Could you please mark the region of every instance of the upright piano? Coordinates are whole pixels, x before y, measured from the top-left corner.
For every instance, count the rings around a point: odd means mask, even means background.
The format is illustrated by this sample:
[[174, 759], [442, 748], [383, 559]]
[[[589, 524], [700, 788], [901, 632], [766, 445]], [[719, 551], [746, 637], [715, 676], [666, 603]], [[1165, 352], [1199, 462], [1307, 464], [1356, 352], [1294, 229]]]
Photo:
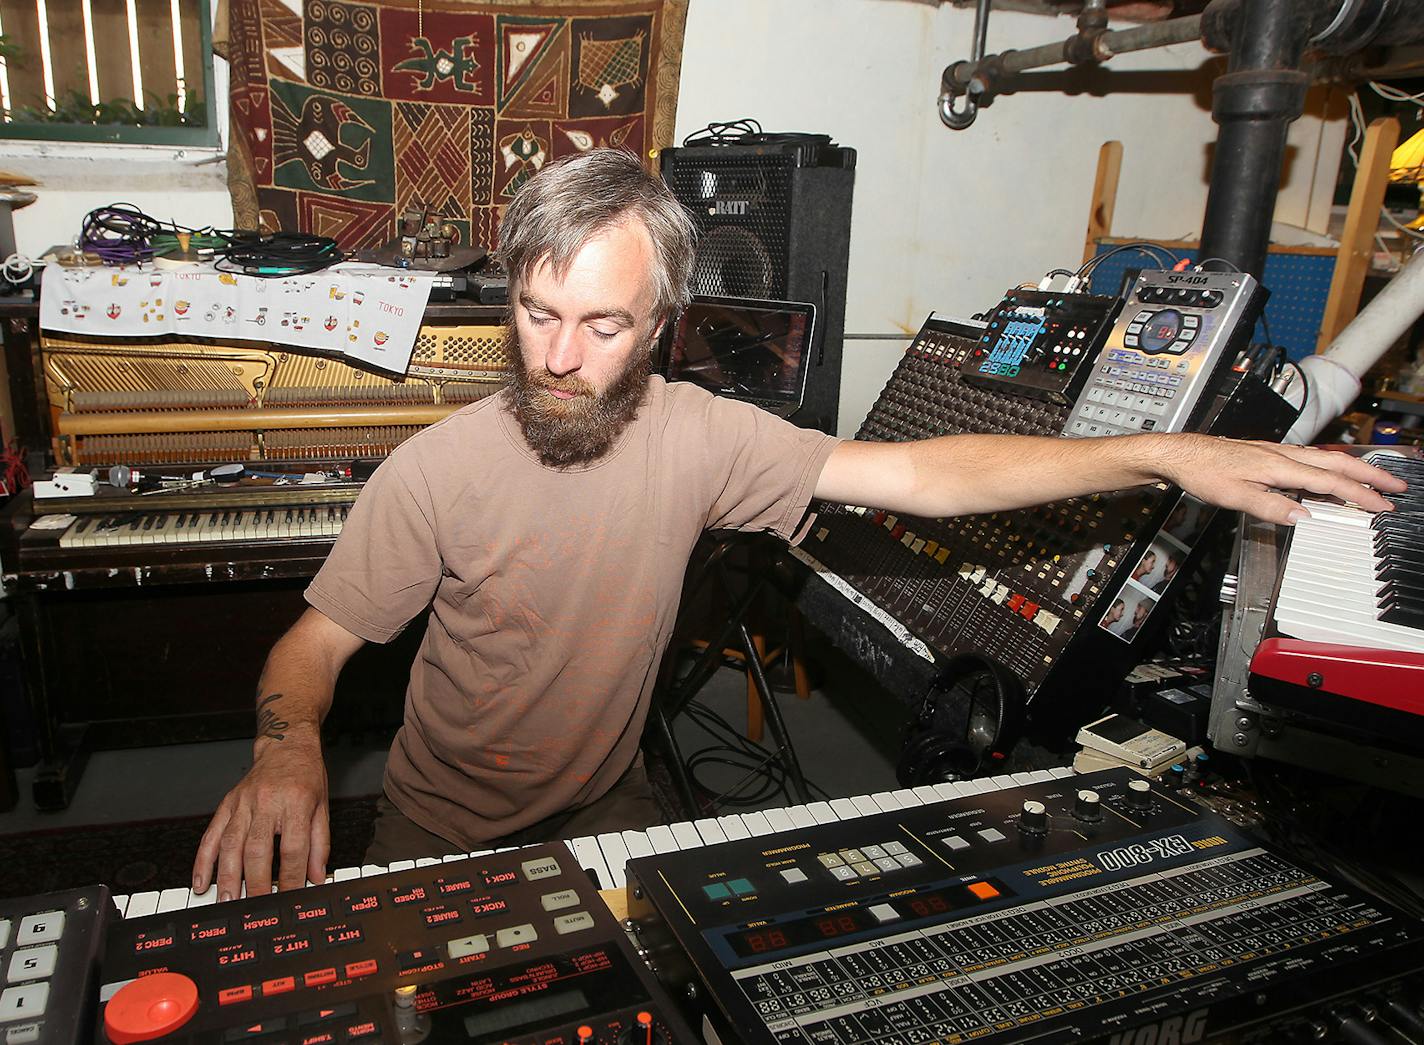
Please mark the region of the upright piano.
[[[89, 749], [250, 735], [254, 691], [268, 649], [304, 609], [301, 592], [324, 559], [361, 487], [355, 480], [316, 484], [248, 478], [236, 485], [141, 494], [102, 485], [96, 497], [34, 500], [28, 491], [13, 498], [0, 519], [0, 559], [4, 588], [18, 617], [28, 723], [40, 759], [33, 791], [40, 808], [60, 808], [69, 803]], [[3, 327], [13, 429], [32, 475], [67, 466], [106, 471], [115, 465], [181, 475], [221, 463], [244, 463], [251, 471], [295, 476], [377, 462], [423, 427], [501, 388], [504, 378], [501, 307], [431, 303], [404, 378], [362, 370], [341, 359], [273, 344], [176, 338], [104, 339], [38, 331], [37, 308], [7, 310]], [[344, 673], [332, 722], [350, 728], [396, 724], [419, 627], [388, 648], [362, 650]], [[24, 748], [24, 729], [11, 740]]]

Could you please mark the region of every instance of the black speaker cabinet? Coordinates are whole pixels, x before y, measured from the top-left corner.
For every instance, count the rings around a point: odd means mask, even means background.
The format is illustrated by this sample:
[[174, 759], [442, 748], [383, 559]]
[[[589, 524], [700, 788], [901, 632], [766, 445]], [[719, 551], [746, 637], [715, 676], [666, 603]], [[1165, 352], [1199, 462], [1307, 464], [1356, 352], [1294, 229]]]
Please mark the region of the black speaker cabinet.
[[814, 141], [795, 140], [769, 143], [713, 145], [663, 149], [660, 155], [663, 177], [694, 218], [700, 235], [692, 286], [693, 293], [810, 302], [819, 308], [819, 330], [808, 375], [804, 406], [790, 419], [800, 426], [835, 433], [838, 419], [855, 150]]

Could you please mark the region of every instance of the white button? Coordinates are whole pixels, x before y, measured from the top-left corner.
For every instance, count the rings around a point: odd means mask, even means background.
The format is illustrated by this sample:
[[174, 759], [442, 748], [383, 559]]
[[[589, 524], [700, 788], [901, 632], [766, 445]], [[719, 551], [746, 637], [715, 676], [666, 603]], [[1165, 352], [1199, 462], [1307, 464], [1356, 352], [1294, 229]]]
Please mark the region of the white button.
[[27, 980], [46, 979], [53, 975], [57, 959], [57, 945], [49, 944], [40, 947], [24, 950], [18, 950], [12, 955], [7, 972], [7, 982], [13, 983]]
[[904, 845], [897, 841], [893, 841], [884, 844], [883, 848], [888, 854], [898, 856], [905, 854], [908, 851]]
[[571, 914], [558, 916], [554, 920], [555, 931], [560, 935], [565, 935], [591, 928], [595, 925], [592, 915], [585, 910]]
[[548, 894], [544, 894], [541, 898], [541, 905], [545, 911], [551, 912], [579, 905], [580, 900], [576, 891], [570, 889]]
[[866, 860], [877, 861], [887, 855], [884, 849], [878, 845], [868, 845], [861, 848], [862, 852]]
[[798, 884], [807, 880], [807, 875], [799, 868], [794, 867], [783, 869], [780, 873], [787, 884]]
[[537, 940], [537, 933], [531, 923], [497, 930], [496, 943], [498, 947], [510, 947], [519, 944], [529, 943]]
[[7, 1031], [5, 1039], [6, 1045], [30, 1045], [39, 1041], [42, 1024], [38, 1023], [29, 1023], [12, 1027]]
[[891, 872], [900, 869], [900, 865], [895, 857], [885, 856], [874, 861], [875, 866], [883, 872]]
[[835, 878], [843, 881], [855, 878], [857, 873], [850, 867], [843, 864], [841, 865], [829, 868], [830, 871]]
[[4, 948], [8, 944], [12, 923], [6, 919], [0, 919], [0, 948]]
[[946, 837], [942, 840], [944, 845], [952, 851], [958, 851], [969, 848], [970, 844], [967, 840], [957, 835], [951, 835]]
[[561, 874], [561, 867], [555, 858], [546, 858], [539, 860], [524, 861], [520, 866], [526, 880], [533, 881], [551, 877], [555, 877]]
[[852, 868], [857, 874], [865, 876], [874, 875], [877, 871], [877, 867], [873, 862], [867, 861], [863, 861], [852, 865]]
[[465, 956], [484, 953], [490, 949], [487, 937], [482, 933], [452, 940], [447, 943], [446, 947], [450, 960], [456, 960]]
[[59, 940], [63, 932], [65, 921], [64, 911], [54, 911], [25, 917], [20, 922], [15, 944], [20, 947], [43, 943], [50, 943]]
[[865, 856], [859, 849], [847, 849], [840, 851], [840, 855], [847, 864], [853, 864], [865, 861]]
[[10, 987], [0, 994], [0, 1022], [8, 1022], [20, 1019], [39, 1016], [44, 1013], [50, 985], [46, 982]]
[[837, 853], [825, 853], [818, 856], [819, 861], [828, 868], [832, 868], [843, 865], [845, 862]]
[[907, 852], [900, 854], [896, 857], [901, 867], [908, 868], [920, 865], [923, 862], [916, 856]]
[[986, 842], [997, 842], [1005, 840], [1005, 835], [996, 828], [988, 828], [977, 831], [980, 838]]
[[899, 919], [900, 915], [896, 912], [894, 908], [888, 904], [878, 904], [869, 908], [869, 912], [882, 924], [891, 921]]

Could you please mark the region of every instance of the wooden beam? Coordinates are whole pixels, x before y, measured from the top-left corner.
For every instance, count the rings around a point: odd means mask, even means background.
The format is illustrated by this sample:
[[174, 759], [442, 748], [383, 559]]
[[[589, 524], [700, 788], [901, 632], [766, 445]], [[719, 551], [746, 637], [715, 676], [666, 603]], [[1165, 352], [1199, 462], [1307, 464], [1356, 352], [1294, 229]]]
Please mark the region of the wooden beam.
[[1116, 140], [1104, 142], [1100, 149], [1090, 207], [1082, 261], [1086, 263], [1096, 254], [1098, 240], [1111, 234], [1117, 192], [1123, 153], [1122, 143]]
[[1371, 121], [1365, 133], [1335, 267], [1322, 318], [1316, 352], [1323, 352], [1357, 313], [1364, 279], [1369, 270], [1374, 250], [1373, 243], [1388, 182], [1390, 160], [1400, 136], [1400, 122], [1391, 116]]

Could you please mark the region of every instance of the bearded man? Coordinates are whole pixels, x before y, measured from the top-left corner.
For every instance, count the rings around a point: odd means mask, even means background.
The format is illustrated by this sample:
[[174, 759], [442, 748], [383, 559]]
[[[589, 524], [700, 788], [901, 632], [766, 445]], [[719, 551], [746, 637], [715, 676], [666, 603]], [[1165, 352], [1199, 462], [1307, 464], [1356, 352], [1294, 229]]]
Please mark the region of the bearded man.
[[1305, 513], [1273, 486], [1339, 495], [1376, 511], [1390, 506], [1374, 489], [1403, 489], [1390, 475], [1341, 454], [1188, 435], [1080, 439], [964, 435], [907, 443], [849, 442], [799, 428], [756, 408], [650, 375], [650, 347], [688, 299], [694, 227], [668, 188], [627, 152], [596, 150], [547, 167], [518, 191], [501, 224], [501, 250], [510, 273], [509, 388], [458, 411], [401, 445], [370, 479], [323, 567], [306, 592], [309, 610], [275, 646], [263, 670], [252, 768], [220, 805], [198, 849], [192, 887], [202, 893], [215, 878], [220, 899], [270, 890], [275, 837], [280, 839], [280, 887], [322, 880], [329, 851], [326, 778], [318, 734], [342, 666], [364, 642], [387, 642], [427, 606], [430, 620], [411, 672], [403, 726], [392, 744], [369, 862], [374, 864], [651, 825], [657, 817], [637, 750], [659, 662], [671, 635], [685, 569], [699, 534], [708, 529], [768, 531], [794, 542], [804, 531], [812, 497], [934, 517], [1004, 510], [1168, 479], [1205, 500], [1285, 524]]

